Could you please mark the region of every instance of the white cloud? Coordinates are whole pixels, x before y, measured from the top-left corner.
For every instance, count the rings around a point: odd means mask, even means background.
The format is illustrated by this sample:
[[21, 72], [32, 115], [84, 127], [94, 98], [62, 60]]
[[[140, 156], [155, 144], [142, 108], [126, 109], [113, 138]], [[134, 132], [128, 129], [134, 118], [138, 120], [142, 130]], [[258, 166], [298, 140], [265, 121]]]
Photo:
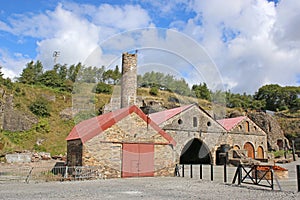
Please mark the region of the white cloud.
[[[37, 38], [37, 59], [41, 59], [47, 69], [53, 66], [52, 51], [60, 51], [59, 63], [74, 64], [80, 62], [85, 62], [92, 65], [115, 63], [123, 51], [129, 51], [138, 48], [152, 48], [152, 53], [143, 51], [142, 65], [148, 67], [150, 62], [169, 70], [173, 67], [175, 72], [182, 72], [184, 77], [189, 77], [188, 82], [192, 84], [203, 80], [211, 82], [221, 73], [225, 88], [230, 89], [235, 92], [243, 92], [254, 93], [261, 85], [269, 83], [277, 83], [285, 85], [296, 85], [300, 74], [300, 32], [298, 28], [300, 24], [299, 16], [300, 4], [299, 0], [282, 0], [275, 8], [274, 3], [263, 0], [234, 0], [186, 1], [182, 0], [168, 1], [153, 1], [145, 0], [139, 5], [139, 1], [128, 1], [138, 3], [134, 5], [116, 5], [102, 4], [98, 6], [65, 2], [58, 5], [55, 10], [49, 10], [43, 13], [33, 14], [12, 15], [9, 19], [8, 23], [0, 22], [0, 30], [20, 36], [20, 42], [24, 42], [22, 37]], [[15, 66], [15, 60], [23, 67], [27, 58], [21, 55], [18, 59], [14, 56], [5, 56], [2, 52], [1, 65]], [[175, 20], [168, 26], [182, 32], [177, 34], [171, 30], [153, 29], [139, 29], [147, 27], [157, 27], [156, 21], [163, 20], [161, 16], [166, 17], [166, 21]], [[187, 62], [191, 62], [199, 71], [194, 73], [193, 69], [189, 69]], [[125, 32], [133, 29], [138, 29], [132, 32]], [[181, 20], [180, 15], [186, 16]], [[187, 13], [175, 13], [178, 11]], [[159, 12], [163, 14], [155, 16]], [[213, 62], [209, 61], [211, 56]], [[151, 61], [150, 56], [154, 56]]]
[[[214, 0], [208, 1], [193, 1], [190, 7], [196, 13], [196, 17], [189, 19], [184, 27], [179, 29], [199, 41], [205, 48], [218, 66], [223, 77], [225, 87], [235, 92], [244, 92], [253, 93], [262, 85], [270, 83], [278, 83], [284, 85], [293, 85], [297, 84], [297, 77], [300, 73], [300, 69], [298, 65], [300, 55], [298, 43], [300, 37], [298, 28], [300, 24], [299, 15], [297, 11], [300, 9], [300, 2], [296, 3], [285, 1], [281, 1], [278, 7], [274, 7], [274, 3], [263, 0], [230, 0], [226, 1]], [[284, 48], [279, 45], [285, 41], [289, 48]], [[284, 12], [287, 16], [281, 16]]]
[[101, 57], [102, 52], [98, 45], [106, 39], [111, 36], [122, 31], [135, 28], [142, 28], [150, 24], [150, 18], [145, 10], [138, 6], [129, 5], [119, 6], [113, 6], [106, 4], [101, 5], [98, 7], [95, 6], [71, 3], [62, 4], [60, 3], [53, 12], [49, 10], [43, 13], [38, 14], [28, 13], [11, 16], [8, 23], [0, 22], [0, 29], [22, 37], [30, 37], [38, 39], [37, 46], [37, 55], [36, 59], [41, 60], [45, 69], [53, 68], [54, 60], [52, 56], [54, 51], [60, 51], [60, 56], [56, 62], [63, 64], [75, 64], [79, 62], [83, 62], [87, 59], [88, 64], [101, 65], [105, 62]]
[[10, 53], [2, 49], [0, 49], [0, 65], [2, 68], [1, 70], [4, 75], [4, 79], [8, 77], [12, 79], [19, 76], [19, 75], [22, 71], [22, 70], [25, 65], [26, 62], [27, 64], [30, 60], [27, 56], [23, 56], [23, 55], [19, 53], [15, 53], [14, 55], [8, 54]]

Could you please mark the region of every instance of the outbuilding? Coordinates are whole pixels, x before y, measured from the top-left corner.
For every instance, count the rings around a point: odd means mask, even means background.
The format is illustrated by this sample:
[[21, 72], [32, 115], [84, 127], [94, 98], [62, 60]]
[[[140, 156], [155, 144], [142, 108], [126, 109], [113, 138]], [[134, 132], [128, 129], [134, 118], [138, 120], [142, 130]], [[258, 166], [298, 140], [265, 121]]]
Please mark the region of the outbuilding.
[[74, 127], [66, 139], [67, 141], [67, 166], [99, 166], [99, 170], [103, 177], [107, 178], [122, 177], [169, 176], [174, 174], [175, 164], [175, 159], [173, 154], [173, 150], [176, 145], [176, 141], [140, 110], [137, 106], [133, 105], [126, 108], [119, 109], [90, 119], [81, 122]]

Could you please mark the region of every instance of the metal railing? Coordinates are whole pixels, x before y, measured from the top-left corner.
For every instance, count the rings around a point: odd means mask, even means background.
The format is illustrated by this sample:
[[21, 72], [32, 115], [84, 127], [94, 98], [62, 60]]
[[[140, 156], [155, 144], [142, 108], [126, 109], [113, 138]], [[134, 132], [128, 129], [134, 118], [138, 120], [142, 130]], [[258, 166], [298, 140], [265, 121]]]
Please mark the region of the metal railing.
[[50, 169], [45, 167], [18, 167], [20, 168], [2, 167], [0, 169], [0, 182], [10, 182], [12, 181], [29, 183], [31, 181], [39, 182], [57, 181], [74, 180], [74, 181], [78, 180], [97, 179], [103, 178], [100, 172], [101, 167], [91, 166], [76, 166], [72, 167], [64, 166], [56, 166]]

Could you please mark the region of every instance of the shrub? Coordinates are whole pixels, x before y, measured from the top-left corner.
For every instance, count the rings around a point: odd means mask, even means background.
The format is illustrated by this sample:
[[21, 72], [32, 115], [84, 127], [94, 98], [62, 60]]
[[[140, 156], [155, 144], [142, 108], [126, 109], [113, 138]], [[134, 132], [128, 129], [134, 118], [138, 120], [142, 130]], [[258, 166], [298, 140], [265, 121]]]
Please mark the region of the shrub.
[[112, 86], [108, 84], [101, 82], [100, 82], [94, 87], [93, 92], [98, 94], [102, 93], [107, 94], [112, 94]]
[[150, 92], [149, 90], [150, 95], [157, 96], [159, 91], [157, 87], [151, 87]]
[[38, 116], [42, 117], [46, 117], [50, 116], [50, 108], [48, 102], [44, 99], [39, 99], [34, 102], [30, 104], [29, 108], [32, 113]]

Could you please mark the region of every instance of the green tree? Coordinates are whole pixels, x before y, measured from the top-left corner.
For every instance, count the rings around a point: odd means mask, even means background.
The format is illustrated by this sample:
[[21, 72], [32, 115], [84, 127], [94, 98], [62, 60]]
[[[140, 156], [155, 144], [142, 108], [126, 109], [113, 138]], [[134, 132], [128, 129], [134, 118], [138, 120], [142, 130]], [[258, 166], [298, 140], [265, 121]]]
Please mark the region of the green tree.
[[23, 70], [19, 78], [18, 79], [19, 82], [27, 84], [35, 84], [39, 81], [38, 80], [43, 73], [43, 66], [41, 62], [39, 61], [38, 60], [35, 64], [34, 61], [30, 61], [32, 62], [27, 63], [26, 67]]
[[209, 101], [211, 101], [211, 93], [206, 84], [207, 83], [201, 83], [198, 85], [194, 85], [192, 86], [192, 90], [195, 94], [196, 97], [201, 99], [205, 99]]
[[107, 94], [112, 94], [112, 86], [108, 84], [101, 82], [100, 82], [94, 87], [93, 92], [94, 92], [98, 94], [102, 93]]
[[39, 77], [38, 81], [42, 84], [48, 87], [57, 88], [57, 87], [61, 87], [63, 84], [63, 82], [61, 78], [54, 69], [53, 70], [49, 70], [44, 73], [44, 74]]
[[3, 84], [4, 80], [3, 76], [4, 74], [2, 72], [2, 66], [0, 66], [0, 84]]
[[255, 93], [254, 98], [257, 100], [263, 100], [266, 102], [265, 107], [265, 109], [274, 111], [288, 109], [293, 109], [293, 107], [297, 105], [297, 102], [299, 98], [300, 92], [300, 91], [299, 87], [293, 87], [289, 86], [285, 87], [282, 87], [277, 84], [269, 84], [271, 85], [266, 85], [259, 88], [258, 92]]
[[76, 65], [71, 65], [69, 68], [67, 75], [68, 79], [72, 81], [74, 83], [76, 81], [78, 74], [82, 67], [83, 67], [81, 63], [80, 62]]

